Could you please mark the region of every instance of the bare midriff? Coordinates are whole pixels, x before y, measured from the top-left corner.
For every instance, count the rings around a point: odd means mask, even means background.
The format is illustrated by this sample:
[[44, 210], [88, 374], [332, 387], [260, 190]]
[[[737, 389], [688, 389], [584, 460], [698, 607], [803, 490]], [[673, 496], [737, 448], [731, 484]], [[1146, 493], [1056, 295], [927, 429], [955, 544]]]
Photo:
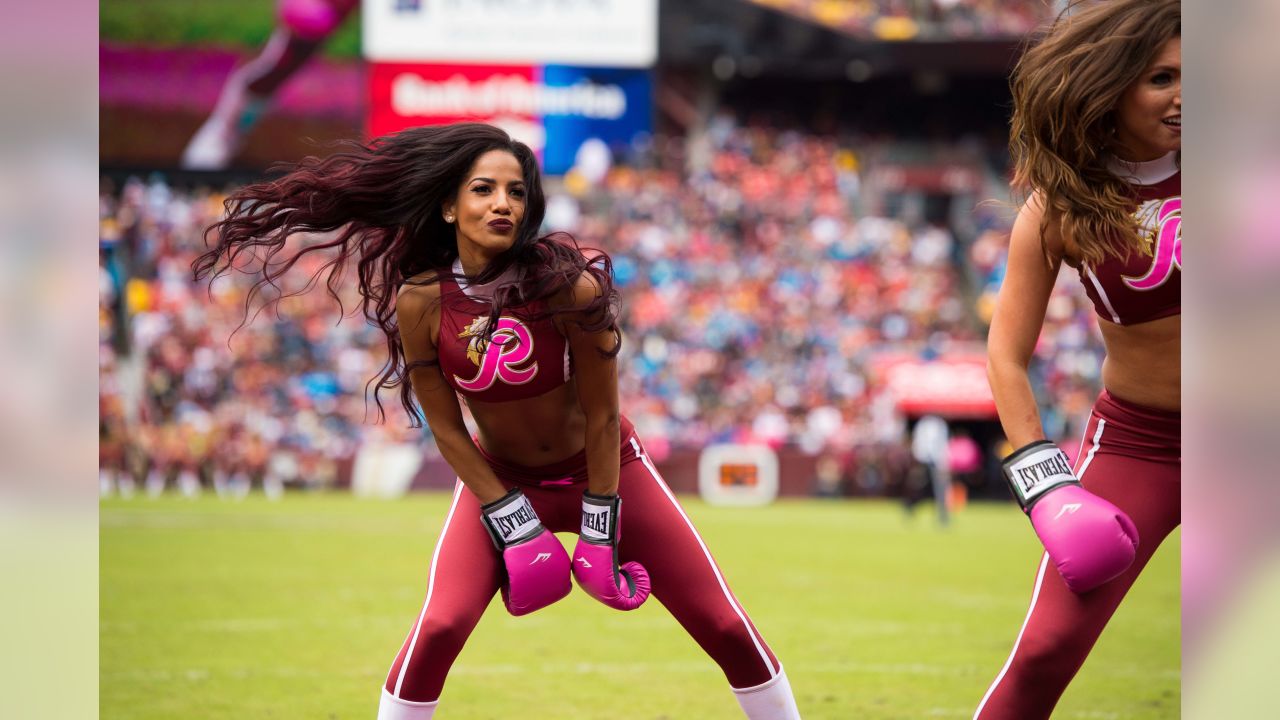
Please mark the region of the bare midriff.
[[1180, 314], [1135, 325], [1123, 326], [1098, 318], [1107, 353], [1102, 368], [1103, 385], [1113, 395], [1120, 399], [1149, 407], [1166, 410], [1180, 410], [1181, 361], [1180, 357], [1181, 339]]
[[467, 399], [467, 404], [476, 423], [481, 447], [492, 457], [527, 467], [536, 467], [564, 460], [582, 451], [585, 446], [585, 416], [579, 405], [575, 378], [566, 383], [538, 397], [498, 403], [485, 403]]

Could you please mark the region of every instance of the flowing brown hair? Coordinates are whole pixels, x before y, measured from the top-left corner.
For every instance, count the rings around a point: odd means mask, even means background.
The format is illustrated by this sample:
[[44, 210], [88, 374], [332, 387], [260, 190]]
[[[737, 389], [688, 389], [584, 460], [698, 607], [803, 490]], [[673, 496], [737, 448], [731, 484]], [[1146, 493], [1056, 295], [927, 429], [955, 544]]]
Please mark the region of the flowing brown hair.
[[1134, 250], [1149, 254], [1133, 214], [1134, 195], [1130, 183], [1108, 170], [1115, 126], [1115, 107], [1126, 89], [1140, 78], [1165, 42], [1181, 35], [1180, 0], [1103, 0], [1089, 3], [1075, 1], [1046, 29], [1030, 40], [1034, 43], [1021, 57], [1010, 79], [1015, 108], [1011, 122], [1010, 149], [1015, 167], [1013, 185], [1025, 191], [1038, 191], [1042, 196], [1045, 210], [1040, 230], [1043, 238], [1051, 222], [1056, 222], [1063, 237], [1072, 239], [1086, 262], [1099, 265], [1109, 255], [1124, 257]]
[[[245, 300], [245, 323], [256, 296], [270, 290], [268, 302], [310, 290], [324, 274], [327, 293], [342, 306], [337, 286], [349, 261], [355, 260], [363, 315], [384, 333], [389, 356], [379, 376], [371, 380], [380, 419], [386, 419], [378, 391], [399, 387], [401, 402], [415, 427], [422, 425], [409, 382], [409, 370], [434, 362], [407, 363], [396, 317], [397, 292], [405, 284], [427, 284], [445, 277], [460, 278], [450, 269], [458, 256], [455, 229], [443, 220], [442, 205], [453, 196], [476, 159], [492, 149], [510, 152], [521, 166], [526, 193], [524, 215], [512, 247], [495, 258], [471, 283], [485, 284], [503, 277], [509, 268], [519, 268], [514, 279], [497, 282], [490, 298], [490, 336], [504, 310], [517, 308], [530, 320], [562, 314], [588, 332], [612, 331], [618, 341], [608, 356], [616, 355], [620, 346], [618, 294], [613, 285], [610, 259], [603, 251], [586, 254], [565, 232], [539, 236], [546, 201], [537, 160], [530, 148], [496, 127], [479, 123], [458, 123], [453, 125], [412, 128], [365, 143], [339, 142], [342, 150], [324, 158], [306, 157], [299, 163], [276, 166], [287, 171], [280, 179], [243, 186], [225, 200], [225, 217], [205, 231], [212, 246], [191, 264], [196, 280], [213, 279], [233, 269], [256, 276]], [[328, 257], [300, 291], [284, 292], [279, 281], [305, 255], [324, 251]], [[554, 307], [545, 302], [572, 289], [584, 273], [600, 288], [595, 299], [584, 308]], [[333, 233], [300, 247], [288, 239], [300, 233]]]

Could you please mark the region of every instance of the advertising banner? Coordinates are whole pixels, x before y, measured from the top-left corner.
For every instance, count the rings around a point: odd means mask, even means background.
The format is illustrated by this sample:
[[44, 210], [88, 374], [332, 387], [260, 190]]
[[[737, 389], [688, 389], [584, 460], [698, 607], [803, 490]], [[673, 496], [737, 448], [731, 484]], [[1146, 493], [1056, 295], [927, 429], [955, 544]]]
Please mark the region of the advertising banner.
[[876, 381], [887, 388], [902, 413], [912, 416], [934, 414], [949, 418], [994, 419], [997, 413], [986, 376], [986, 358], [982, 353], [946, 354], [932, 360], [909, 354], [887, 353], [875, 357], [871, 364]]
[[648, 69], [506, 64], [478, 65], [371, 62], [368, 75], [370, 84], [369, 135], [373, 137], [415, 126], [443, 124], [467, 120], [488, 122], [503, 128], [539, 153], [545, 173], [560, 174], [571, 168], [578, 149], [588, 138], [596, 138], [609, 145], [625, 144], [651, 127], [651, 78]]
[[383, 62], [494, 63], [560, 64], [602, 67], [649, 67], [657, 60], [657, 0], [365, 0], [363, 11], [363, 53], [368, 60]]
[[701, 497], [710, 504], [728, 506], [760, 506], [768, 504], [777, 498], [779, 487], [779, 459], [772, 449], [763, 445], [717, 444], [706, 447], [698, 457], [698, 487]]

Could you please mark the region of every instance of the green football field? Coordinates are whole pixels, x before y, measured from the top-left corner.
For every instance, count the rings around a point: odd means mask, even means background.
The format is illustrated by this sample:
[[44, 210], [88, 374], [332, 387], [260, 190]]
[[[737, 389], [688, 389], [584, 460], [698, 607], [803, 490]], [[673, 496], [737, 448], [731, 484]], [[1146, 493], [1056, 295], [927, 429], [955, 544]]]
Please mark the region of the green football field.
[[[449, 496], [432, 494], [391, 501], [358, 500], [344, 495], [290, 495], [278, 503], [255, 497], [238, 503], [214, 499], [107, 500], [101, 504], [100, 701], [102, 719], [373, 719], [383, 675], [420, 609], [431, 550], [448, 506]], [[684, 503], [742, 603], [785, 666], [805, 719], [967, 718], [1006, 657], [1025, 614], [1040, 548], [1025, 518], [1010, 505], [970, 505], [943, 531], [925, 508], [910, 522], [897, 505], [879, 502], [784, 501], [762, 509], [717, 509], [685, 496]], [[513, 619], [495, 600], [453, 668], [436, 718], [707, 720], [741, 717], [721, 673], [654, 600], [631, 614], [609, 610], [576, 589], [566, 600], [533, 615]], [[1158, 552], [1059, 706], [1054, 718], [1145, 719], [1178, 717], [1180, 700], [1177, 533]]]

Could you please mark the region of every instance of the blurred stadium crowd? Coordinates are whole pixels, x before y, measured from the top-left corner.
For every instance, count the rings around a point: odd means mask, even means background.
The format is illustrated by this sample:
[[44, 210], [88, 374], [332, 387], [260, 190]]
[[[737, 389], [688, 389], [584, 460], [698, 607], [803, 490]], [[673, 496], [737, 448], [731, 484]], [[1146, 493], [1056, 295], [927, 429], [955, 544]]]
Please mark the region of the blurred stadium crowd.
[[[623, 302], [624, 351], [620, 358], [621, 403], [658, 461], [672, 449], [723, 441], [761, 442], [831, 457], [885, 458], [904, 448], [905, 422], [868, 365], [877, 351], [942, 352], [952, 344], [982, 344], [1004, 261], [1012, 207], [980, 207], [977, 239], [960, 243], [945, 226], [865, 210], [860, 141], [767, 127], [747, 127], [722, 116], [695, 139], [658, 137], [606, 171], [571, 173], [550, 183], [547, 225], [610, 252]], [[388, 422], [381, 424], [364, 388], [384, 362], [383, 339], [359, 315], [352, 281], [341, 286], [347, 319], [322, 289], [285, 299], [241, 327], [249, 278], [237, 273], [206, 288], [193, 283], [189, 267], [203, 247], [202, 231], [220, 215], [225, 189], [179, 189], [156, 175], [103, 184], [100, 199], [100, 448], [103, 483], [129, 491], [134, 477], [157, 493], [167, 482], [193, 493], [204, 483], [228, 494], [246, 493], [252, 480], [277, 493], [289, 481], [311, 486], [329, 485], [364, 442], [418, 442], [430, 453], [429, 430], [410, 430], [393, 393], [383, 393]], [[1051, 410], [1045, 420], [1050, 436], [1066, 440], [1085, 416], [1098, 386], [1101, 353], [1089, 304], [1065, 274], [1052, 301], [1033, 373], [1037, 391]], [[299, 288], [321, 261], [315, 258], [294, 270]]]
[[852, 34], [887, 40], [901, 40], [946, 38], [952, 40], [979, 37], [1020, 37], [1031, 31], [1046, 17], [1046, 1], [1039, 0], [753, 0], [758, 4], [786, 11]]

